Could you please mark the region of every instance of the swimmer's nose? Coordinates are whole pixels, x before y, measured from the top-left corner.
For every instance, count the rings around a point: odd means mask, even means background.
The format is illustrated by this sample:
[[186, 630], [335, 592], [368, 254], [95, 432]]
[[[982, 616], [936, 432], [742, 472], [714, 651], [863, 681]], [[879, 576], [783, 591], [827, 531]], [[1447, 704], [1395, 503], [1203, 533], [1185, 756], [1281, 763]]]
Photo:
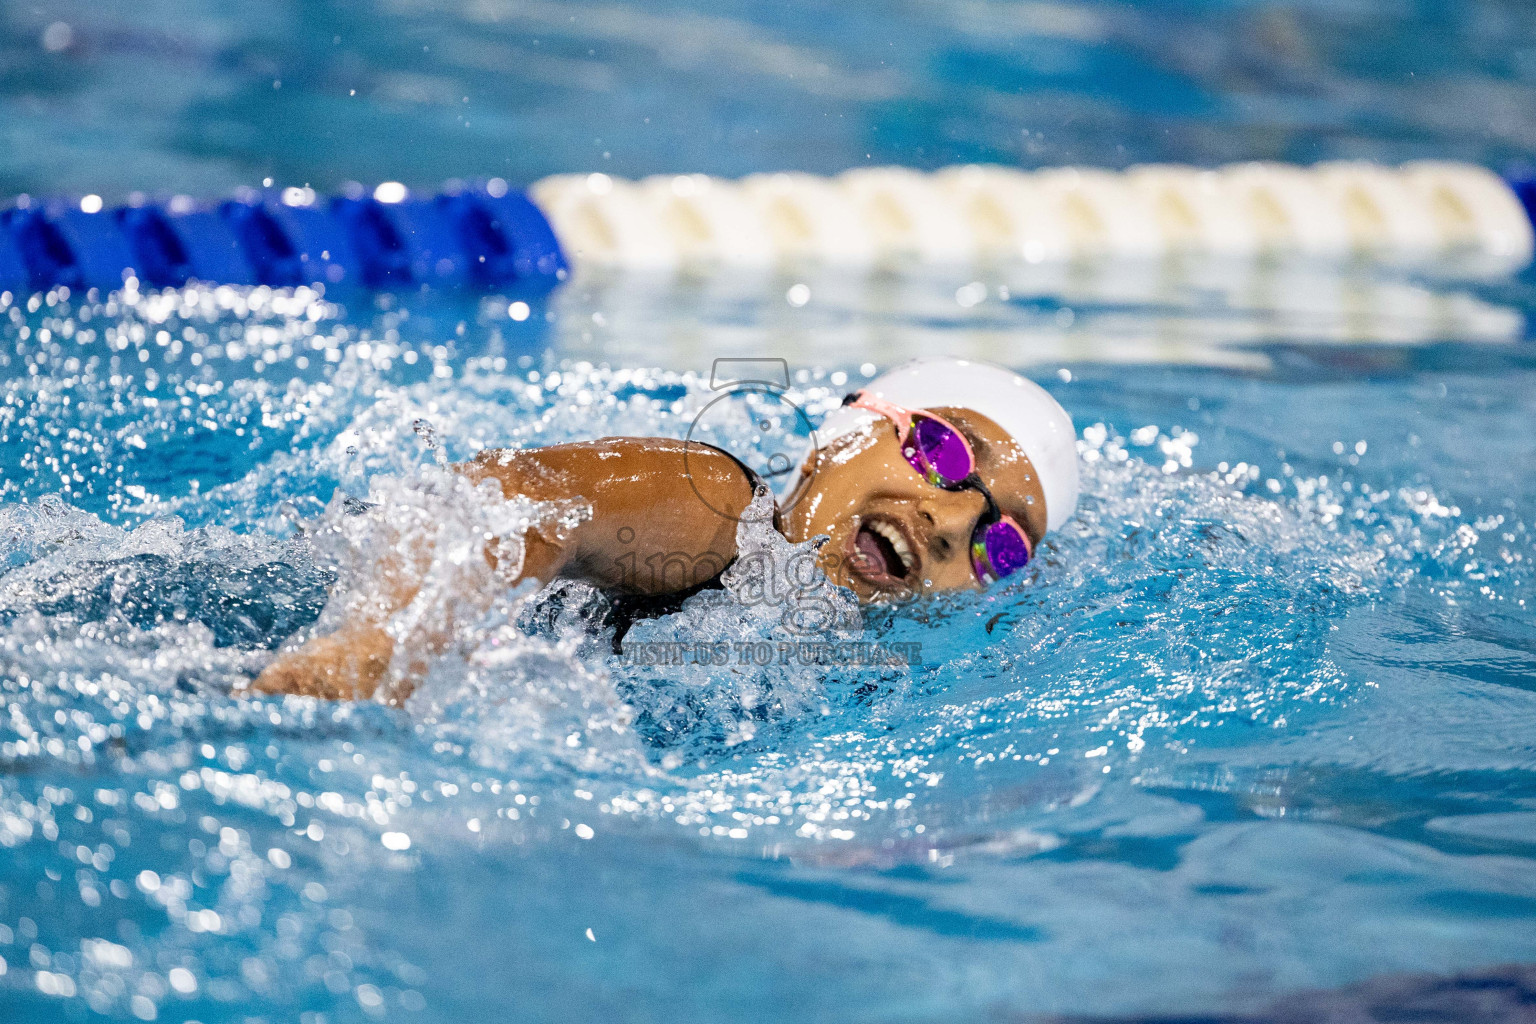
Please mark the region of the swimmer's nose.
[[943, 558], [966, 555], [974, 525], [987, 506], [981, 493], [971, 489], [957, 491], [936, 491], [933, 495], [925, 497], [919, 505], [919, 514], [930, 524], [928, 548], [933, 556]]

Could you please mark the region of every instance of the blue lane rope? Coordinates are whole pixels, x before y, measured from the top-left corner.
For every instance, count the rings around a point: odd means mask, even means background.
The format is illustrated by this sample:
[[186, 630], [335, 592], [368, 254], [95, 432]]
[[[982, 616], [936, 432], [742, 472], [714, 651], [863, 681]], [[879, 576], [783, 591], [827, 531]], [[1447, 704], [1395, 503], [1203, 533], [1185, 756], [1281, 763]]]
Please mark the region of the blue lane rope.
[[207, 208], [177, 209], [154, 203], [87, 212], [77, 203], [50, 200], [0, 212], [0, 289], [43, 290], [62, 285], [74, 289], [117, 290], [131, 274], [145, 287], [178, 287], [193, 279], [210, 283], [285, 287], [312, 284], [398, 290], [426, 287], [547, 291], [566, 278], [569, 266], [547, 219], [524, 192], [479, 186], [391, 203], [367, 196], [342, 196], [300, 205], [288, 205], [272, 193], [254, 193]]
[[1524, 164], [1509, 169], [1503, 176], [1506, 182], [1519, 200], [1536, 231], [1536, 166]]

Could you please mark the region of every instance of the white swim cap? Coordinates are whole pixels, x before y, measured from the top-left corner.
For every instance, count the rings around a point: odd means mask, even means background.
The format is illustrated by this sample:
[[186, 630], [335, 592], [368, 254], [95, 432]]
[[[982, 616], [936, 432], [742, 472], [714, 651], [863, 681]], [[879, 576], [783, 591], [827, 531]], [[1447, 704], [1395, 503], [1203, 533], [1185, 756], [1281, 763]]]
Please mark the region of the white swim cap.
[[[1013, 438], [1033, 465], [1045, 497], [1048, 530], [1058, 529], [1072, 514], [1079, 494], [1077, 440], [1070, 417], [1058, 402], [1038, 384], [1006, 368], [985, 362], [944, 357], [923, 357], [909, 361], [873, 379], [862, 388], [880, 399], [912, 409], [955, 407], [974, 411], [993, 421]], [[843, 406], [829, 413], [817, 431], [817, 442], [823, 445], [878, 421], [881, 417], [867, 410]]]

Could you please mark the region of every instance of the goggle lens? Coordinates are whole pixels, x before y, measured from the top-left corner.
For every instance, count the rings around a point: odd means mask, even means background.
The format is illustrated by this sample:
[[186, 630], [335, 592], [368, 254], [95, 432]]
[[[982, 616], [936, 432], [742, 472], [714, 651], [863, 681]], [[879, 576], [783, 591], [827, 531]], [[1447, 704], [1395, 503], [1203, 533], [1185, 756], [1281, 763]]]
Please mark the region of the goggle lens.
[[1005, 517], [980, 529], [972, 545], [973, 566], [981, 579], [988, 584], [1012, 574], [1028, 564], [1032, 554], [1029, 542], [1019, 526], [1012, 520]]
[[939, 486], [951, 489], [959, 487], [975, 469], [972, 455], [964, 439], [945, 423], [932, 417], [918, 414], [913, 416], [913, 427], [907, 443], [908, 459], [920, 473]]

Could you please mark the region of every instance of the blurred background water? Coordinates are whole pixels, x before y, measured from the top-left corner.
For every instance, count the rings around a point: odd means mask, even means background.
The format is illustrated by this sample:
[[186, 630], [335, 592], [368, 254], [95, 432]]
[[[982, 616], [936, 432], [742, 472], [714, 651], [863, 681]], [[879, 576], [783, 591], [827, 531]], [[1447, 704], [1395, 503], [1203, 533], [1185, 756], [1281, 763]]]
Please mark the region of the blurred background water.
[[927, 3], [551, 3], [498, 0], [134, 2], [8, 4], [0, 18], [4, 93], [0, 192], [96, 192], [111, 202], [135, 190], [218, 194], [265, 177], [330, 191], [348, 179], [431, 187], [448, 178], [497, 175], [523, 183], [554, 172], [742, 174], [779, 168], [830, 173], [869, 162], [929, 168], [970, 161], [1118, 167], [1153, 160], [1188, 161], [1453, 158], [1493, 164], [1530, 158], [1536, 147], [1536, 24], [1529, 6], [1514, 0], [1348, 2], [1344, 0], [1190, 0], [1153, 4], [941, 0]]
[[[6, 299], [0, 313], [0, 1009], [7, 1020], [911, 1020], [1262, 1013], [1303, 991], [1536, 962], [1536, 708], [1532, 280], [1295, 266], [1255, 278], [1210, 267], [1176, 278], [1142, 267], [810, 281], [807, 301], [786, 302], [785, 282], [585, 275], [554, 296], [352, 295], [200, 287], [97, 299], [61, 293]], [[809, 4], [17, 3], [0, 11], [0, 193], [221, 196], [236, 187], [499, 176], [521, 183], [554, 171], [738, 173], [983, 160], [1027, 165], [1452, 157], [1499, 167], [1536, 151], [1536, 15], [1521, 3]], [[923, 645], [915, 669], [649, 669], [615, 660], [582, 594], [497, 601], [407, 708], [245, 700], [230, 694], [345, 581], [334, 492], [431, 504], [441, 456], [617, 433], [685, 434], [717, 355], [782, 355], [796, 374], [788, 397], [816, 414], [879, 366], [930, 351], [989, 356], [1028, 370], [1069, 408], [1084, 439], [1084, 504], [1023, 582], [930, 608], [866, 615], [860, 638]], [[635, 640], [778, 641], [761, 612], [725, 599], [637, 628]], [[470, 499], [439, 509], [449, 531], [481, 528], [496, 511]]]

